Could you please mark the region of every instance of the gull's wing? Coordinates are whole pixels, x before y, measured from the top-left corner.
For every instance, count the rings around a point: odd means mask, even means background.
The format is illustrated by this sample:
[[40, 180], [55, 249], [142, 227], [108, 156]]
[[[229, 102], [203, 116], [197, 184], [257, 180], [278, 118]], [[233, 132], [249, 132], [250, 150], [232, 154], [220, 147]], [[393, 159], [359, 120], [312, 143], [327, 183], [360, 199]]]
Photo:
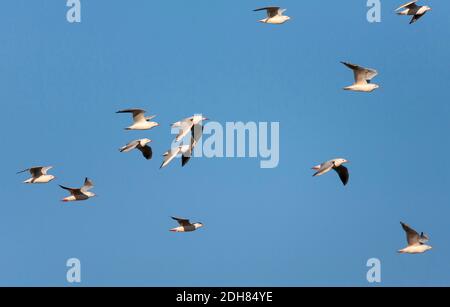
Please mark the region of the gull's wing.
[[192, 121], [193, 120], [188, 120], [190, 121], [185, 121], [181, 124], [179, 133], [176, 138], [177, 143], [178, 142], [181, 140], [190, 132], [194, 125]]
[[141, 109], [124, 109], [126, 110], [122, 110], [115, 112], [118, 113], [132, 113], [134, 123], [135, 122], [147, 121], [144, 115], [146, 111]]
[[41, 172], [43, 175], [47, 175], [47, 173], [51, 168], [52, 170], [53, 166], [46, 166], [48, 167], [43, 167], [41, 168]]
[[419, 239], [419, 243], [422, 244], [424, 244], [428, 242], [429, 241], [429, 237], [425, 234], [422, 232], [420, 235]]
[[191, 155], [187, 156], [183, 154], [182, 157], [182, 167], [184, 167], [189, 161], [191, 157]]
[[34, 167], [29, 169], [30, 173], [31, 174], [33, 178], [35, 178], [39, 177], [43, 175], [43, 167]]
[[192, 136], [190, 145], [185, 145], [181, 148], [182, 156], [182, 167], [184, 167], [189, 161], [192, 155], [192, 151], [196, 143]]
[[341, 165], [341, 166], [334, 168], [334, 169], [338, 174], [341, 180], [344, 185], [347, 185], [349, 178], [349, 174], [348, 170], [345, 166]]
[[85, 180], [83, 187], [80, 190], [83, 192], [85, 192], [93, 188], [94, 184], [93, 183], [90, 179], [86, 177]]
[[317, 171], [313, 176], [319, 176], [329, 171], [333, 168], [333, 163], [331, 160], [320, 165], [320, 167]]
[[171, 149], [164, 154], [164, 160], [160, 168], [162, 168], [166, 166], [177, 156], [180, 151], [180, 147], [175, 148]]
[[202, 136], [204, 128], [204, 126], [197, 124], [198, 125], [193, 125], [191, 129], [192, 136], [191, 139], [191, 143], [192, 149], [197, 144], [199, 140]]
[[417, 21], [426, 14], [422, 14], [420, 15], [414, 15], [411, 20], [410, 23], [411, 24], [415, 23]]
[[259, 11], [266, 10], [267, 12], [267, 16], [270, 18], [274, 17], [278, 15], [279, 15], [280, 9], [280, 7], [265, 7], [263, 8], [256, 9], [253, 11]]
[[173, 128], [180, 127], [184, 124], [182, 123], [193, 121], [193, 117], [194, 119], [193, 115], [192, 117], [186, 118], [172, 124], [171, 127]]
[[173, 217], [171, 218], [178, 222], [180, 226], [190, 226], [191, 224], [189, 219], [177, 218], [178, 217]]
[[370, 82], [374, 77], [378, 75], [378, 73], [376, 70], [362, 67], [357, 65], [345, 62], [340, 62], [349, 68], [353, 70], [354, 74], [355, 82], [357, 84], [366, 84]]
[[144, 145], [146, 146], [138, 146], [138, 148], [142, 153], [144, 157], [148, 160], [150, 160], [151, 159], [153, 154], [152, 149], [150, 146]]
[[81, 189], [70, 188], [60, 185], [59, 185], [61, 188], [66, 190], [70, 192], [70, 194], [76, 196], [74, 195], [78, 195], [82, 194]]
[[190, 146], [183, 152], [182, 157], [182, 167], [184, 167], [189, 161], [192, 156], [192, 152], [194, 148], [198, 143], [199, 139], [202, 137], [203, 127], [203, 126], [199, 125], [194, 125], [191, 130], [192, 134], [190, 144]]
[[136, 148], [139, 144], [139, 140], [135, 140], [120, 148], [120, 152], [128, 152]]
[[407, 237], [408, 246], [411, 246], [420, 244], [419, 240], [420, 238], [419, 234], [413, 229], [408, 225], [402, 222], [400, 222], [402, 226], [402, 227], [406, 233]]
[[410, 9], [417, 8], [416, 2], [419, 0], [415, 0], [410, 2], [409, 2], [403, 5], [396, 9], [396, 11], [400, 10], [401, 9], [406, 8]]
[[29, 172], [33, 178], [37, 178], [43, 175], [45, 175], [48, 170], [52, 168], [53, 167], [34, 167], [23, 170], [17, 173], [18, 174], [26, 172]]

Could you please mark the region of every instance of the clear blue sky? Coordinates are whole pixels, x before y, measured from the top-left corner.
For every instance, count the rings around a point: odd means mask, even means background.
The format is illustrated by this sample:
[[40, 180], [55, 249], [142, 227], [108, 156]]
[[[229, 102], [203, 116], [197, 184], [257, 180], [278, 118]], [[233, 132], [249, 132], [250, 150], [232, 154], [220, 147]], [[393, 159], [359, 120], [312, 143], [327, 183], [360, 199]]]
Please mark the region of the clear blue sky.
[[[408, 17], [397, 16], [392, 12], [402, 1], [382, 1], [382, 23], [367, 23], [365, 1], [306, 1], [211, 1], [82, 1], [82, 24], [67, 23], [65, 1], [2, 0], [0, 15], [0, 81], [2, 160], [0, 223], [0, 285], [66, 285], [66, 259], [78, 257], [82, 264], [82, 285], [199, 286], [241, 286], [366, 285], [366, 260], [375, 256], [382, 261], [382, 285], [450, 285], [450, 188], [449, 104], [447, 91], [450, 78], [450, 3], [446, 1], [426, 1], [434, 10], [410, 27]], [[270, 170], [260, 169], [257, 159], [195, 159], [182, 169], [177, 162], [160, 171], [161, 156], [172, 140], [169, 123], [199, 112], [216, 121], [280, 121], [280, 167]], [[341, 89], [352, 82], [352, 74], [338, 61], [348, 61], [378, 69], [380, 89], [369, 95], [345, 92]], [[429, 234], [434, 250], [419, 256], [398, 255], [395, 251], [407, 244], [399, 220]], [[130, 117], [114, 113], [124, 107], [142, 107], [157, 115], [161, 126], [149, 132], [124, 132]], [[344, 188], [334, 174], [312, 179], [310, 166], [341, 155], [350, 160], [350, 184]], [[67, 194], [56, 185], [80, 186], [86, 175], [93, 179], [98, 198], [82, 203], [66, 205], [59, 200]], [[53, 165], [57, 179], [48, 185], [32, 186], [21, 184], [26, 177], [14, 173], [31, 165]], [[256, 23], [264, 14], [251, 12], [256, 7], [275, 4], [288, 8], [292, 20], [281, 27]], [[153, 138], [154, 159], [147, 162], [136, 153], [120, 154], [117, 149], [130, 140], [142, 137]], [[175, 234], [168, 231], [174, 224], [169, 215], [188, 217], [205, 223], [205, 228], [190, 234]]]

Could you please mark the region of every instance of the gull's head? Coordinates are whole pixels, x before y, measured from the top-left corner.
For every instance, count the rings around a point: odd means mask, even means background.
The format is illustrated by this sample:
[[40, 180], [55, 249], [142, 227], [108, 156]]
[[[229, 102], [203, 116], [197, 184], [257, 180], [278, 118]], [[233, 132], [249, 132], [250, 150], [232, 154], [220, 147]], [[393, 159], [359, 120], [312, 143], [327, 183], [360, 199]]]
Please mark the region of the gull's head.
[[336, 160], [335, 158], [334, 163], [337, 167], [341, 165], [349, 162], [348, 160], [341, 158], [337, 159]]
[[427, 244], [426, 249], [427, 251], [432, 249], [432, 247], [428, 245]]
[[292, 17], [286, 16], [284, 16], [286, 21], [290, 20], [291, 18]]
[[194, 124], [198, 124], [202, 122], [202, 121], [206, 121], [209, 120], [209, 119], [201, 115], [194, 115], [193, 119], [192, 117], [192, 121]]
[[432, 8], [428, 6], [424, 6], [425, 11], [431, 11], [432, 9]]
[[48, 175], [49, 177], [49, 181], [54, 180], [56, 177], [53, 175]]
[[161, 125], [159, 123], [155, 122], [153, 122], [149, 121], [149, 123], [151, 127], [149, 128], [151, 128]]
[[141, 142], [141, 146], [143, 146], [147, 145], [147, 144], [152, 142], [153, 141], [147, 138], [143, 138], [145, 139], [141, 139], [140, 144]]
[[372, 92], [377, 89], [381, 87], [378, 84], [370, 83], [367, 85], [366, 91], [368, 92]]
[[203, 223], [197, 222], [192, 225], [194, 225], [196, 229], [200, 228], [204, 226]]
[[98, 196], [94, 193], [92, 192], [87, 191], [89, 192], [85, 192], [85, 193], [89, 198]]

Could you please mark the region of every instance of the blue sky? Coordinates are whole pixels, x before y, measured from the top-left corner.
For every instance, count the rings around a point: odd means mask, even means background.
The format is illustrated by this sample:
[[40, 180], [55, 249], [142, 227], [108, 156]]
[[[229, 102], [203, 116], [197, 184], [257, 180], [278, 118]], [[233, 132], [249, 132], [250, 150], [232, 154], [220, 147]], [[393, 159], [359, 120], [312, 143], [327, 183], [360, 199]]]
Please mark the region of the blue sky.
[[[365, 1], [344, 1], [338, 4], [315, 1], [246, 1], [239, 4], [224, 0], [166, 1], [82, 1], [82, 24], [67, 23], [65, 1], [3, 1], [0, 12], [0, 77], [3, 118], [0, 123], [3, 169], [0, 214], [0, 285], [67, 285], [65, 261], [74, 256], [82, 261], [82, 285], [169, 286], [366, 286], [366, 260], [375, 257], [382, 261], [382, 285], [450, 285], [449, 204], [450, 146], [448, 140], [450, 108], [446, 91], [450, 77], [450, 4], [446, 1], [424, 1], [434, 9], [411, 27], [408, 17], [396, 16], [393, 11], [402, 1], [382, 1], [382, 23], [367, 23]], [[160, 171], [161, 156], [172, 141], [169, 123], [199, 112], [216, 121], [280, 121], [280, 165], [274, 169], [259, 169], [259, 159], [195, 159], [182, 169], [177, 162]], [[378, 69], [380, 89], [369, 95], [345, 92], [341, 89], [352, 82], [352, 74], [338, 61], [348, 61]], [[399, 220], [429, 234], [433, 251], [417, 256], [397, 255], [396, 250], [405, 246], [406, 242]], [[119, 108], [142, 107], [157, 115], [161, 126], [149, 132], [124, 132], [130, 117], [114, 114]], [[340, 156], [350, 159], [350, 184], [344, 188], [334, 174], [312, 179], [310, 166]], [[98, 198], [69, 206], [59, 201], [67, 194], [56, 185], [80, 186], [85, 176], [92, 178]], [[26, 177], [14, 173], [33, 165], [53, 165], [57, 179], [48, 185], [32, 186], [21, 184]], [[251, 12], [254, 8], [276, 4], [287, 8], [292, 20], [280, 27], [256, 23], [264, 14]], [[120, 154], [117, 149], [130, 140], [149, 136], [153, 141], [154, 159], [147, 162], [136, 153]], [[191, 234], [173, 234], [167, 230], [174, 226], [171, 214], [203, 222], [206, 227]]]

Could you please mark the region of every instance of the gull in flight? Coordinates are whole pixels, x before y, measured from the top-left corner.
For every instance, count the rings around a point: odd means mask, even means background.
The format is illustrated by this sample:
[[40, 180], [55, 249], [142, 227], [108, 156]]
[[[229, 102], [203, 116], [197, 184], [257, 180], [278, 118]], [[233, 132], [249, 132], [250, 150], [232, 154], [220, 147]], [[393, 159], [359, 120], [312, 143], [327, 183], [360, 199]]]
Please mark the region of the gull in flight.
[[345, 159], [340, 158], [338, 159], [334, 159], [321, 164], [314, 167], [312, 169], [318, 171], [312, 176], [320, 176], [328, 172], [333, 169], [337, 172], [341, 180], [344, 185], [347, 185], [349, 178], [349, 174], [348, 170], [343, 164], [349, 162]]
[[23, 183], [31, 184], [38, 183], [47, 183], [55, 179], [55, 176], [46, 174], [48, 171], [53, 168], [52, 166], [49, 166], [45, 167], [34, 167], [18, 172], [17, 174], [28, 172], [30, 173], [32, 177], [24, 181]]
[[427, 6], [419, 6], [415, 3], [419, 0], [415, 0], [407, 3], [399, 7], [396, 11], [400, 11], [398, 10], [404, 9], [403, 11], [396, 13], [399, 15], [411, 15], [413, 16], [410, 22], [410, 24], [414, 23], [423, 16], [424, 16], [426, 12], [432, 10], [431, 7]]
[[124, 109], [126, 110], [122, 110], [115, 112], [118, 113], [132, 113], [134, 124], [124, 129], [127, 130], [148, 130], [153, 128], [154, 127], [159, 126], [159, 124], [155, 122], [150, 121], [157, 116], [155, 115], [147, 117], [145, 116], [144, 115], [146, 111], [141, 109]]
[[71, 195], [61, 200], [65, 202], [77, 201], [86, 200], [92, 197], [96, 196], [97, 195], [93, 193], [89, 191], [89, 190], [93, 188], [93, 183], [90, 179], [86, 178], [85, 177], [85, 181], [83, 187], [79, 188], [70, 188], [60, 185], [61, 188], [69, 191]]
[[352, 63], [340, 62], [349, 68], [353, 70], [354, 74], [355, 83], [352, 85], [344, 88], [344, 90], [354, 91], [361, 92], [371, 92], [380, 87], [379, 85], [370, 83], [374, 77], [378, 75], [378, 73], [376, 70], [362, 67], [357, 65], [351, 64]]
[[291, 19], [289, 17], [282, 14], [286, 11], [286, 9], [282, 9], [279, 7], [265, 7], [263, 8], [256, 9], [253, 11], [261, 11], [266, 10], [267, 14], [267, 17], [261, 20], [259, 20], [259, 22], [273, 24], [282, 24]]
[[152, 150], [151, 146], [146, 145], [153, 141], [147, 138], [136, 140], [135, 140], [120, 148], [120, 152], [128, 152], [134, 150], [132, 149], [137, 149], [141, 151], [142, 155], [149, 161], [152, 157]]
[[[192, 155], [192, 151], [198, 143], [200, 138], [202, 137], [203, 130], [203, 126], [200, 124], [201, 120], [197, 119], [191, 121], [193, 122], [188, 125], [192, 128], [184, 130], [182, 128], [178, 136], [183, 135], [180, 139], [182, 139], [190, 130], [192, 134], [189, 146], [183, 144], [173, 148], [164, 153], [164, 160], [160, 168], [167, 166], [174, 158], [180, 154], [182, 155], [182, 166], [183, 168], [190, 159]], [[172, 127], [177, 127], [182, 125], [191, 119], [187, 119], [173, 124]], [[203, 120], [208, 120], [200, 116]], [[199, 124], [192, 124], [196, 122]], [[187, 131], [187, 133], [183, 132]]]
[[429, 238], [427, 235], [422, 232], [420, 235], [413, 229], [408, 225], [402, 222], [400, 222], [402, 227], [406, 233], [408, 245], [407, 247], [402, 249], [398, 251], [399, 253], [416, 254], [423, 253], [427, 251], [432, 249], [432, 247], [428, 245], [424, 244], [428, 242]]
[[193, 149], [197, 144], [198, 141], [196, 141], [193, 136], [191, 139], [191, 143], [188, 145], [180, 145], [167, 151], [164, 155], [164, 159], [162, 164], [159, 168], [164, 168], [165, 167], [176, 157], [180, 154], [182, 155], [182, 167], [183, 167], [187, 164], [191, 157]]
[[178, 142], [182, 140], [189, 132], [192, 132], [194, 137], [198, 142], [199, 136], [198, 139], [194, 135], [195, 134], [200, 130], [195, 128], [199, 127], [203, 127], [201, 125], [202, 121], [205, 121], [209, 119], [207, 118], [206, 118], [201, 115], [194, 115], [194, 116], [187, 118], [172, 124], [172, 128], [180, 128], [179, 134], [177, 136], [175, 140]]
[[198, 222], [194, 223], [189, 223], [191, 222], [187, 219], [185, 219], [174, 217], [171, 218], [178, 222], [180, 226], [175, 228], [170, 229], [171, 232], [191, 232], [196, 230], [204, 226], [203, 224]]

